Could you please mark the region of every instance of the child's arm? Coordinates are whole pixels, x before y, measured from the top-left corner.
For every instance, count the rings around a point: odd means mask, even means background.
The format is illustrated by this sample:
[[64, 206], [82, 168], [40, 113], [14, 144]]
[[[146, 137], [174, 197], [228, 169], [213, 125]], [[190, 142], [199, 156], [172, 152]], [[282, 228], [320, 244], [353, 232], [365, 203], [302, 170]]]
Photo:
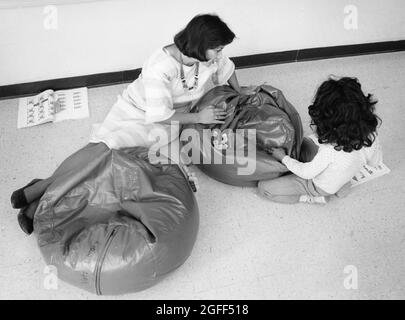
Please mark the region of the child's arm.
[[332, 160], [328, 150], [320, 150], [315, 156], [312, 161], [303, 163], [296, 160], [286, 155], [283, 149], [273, 149], [272, 155], [278, 160], [282, 162], [288, 169], [290, 171], [296, 175], [304, 179], [312, 179], [318, 175], [328, 167]]

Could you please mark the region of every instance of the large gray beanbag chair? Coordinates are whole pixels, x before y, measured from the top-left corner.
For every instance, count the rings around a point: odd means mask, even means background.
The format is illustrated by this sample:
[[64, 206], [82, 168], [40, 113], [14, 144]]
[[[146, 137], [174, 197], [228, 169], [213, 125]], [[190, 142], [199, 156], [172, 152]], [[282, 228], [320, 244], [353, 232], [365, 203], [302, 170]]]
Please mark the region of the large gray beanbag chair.
[[143, 290], [155, 284], [166, 275], [183, 264], [190, 254], [196, 239], [199, 222], [198, 208], [193, 192], [178, 166], [174, 165], [153, 165], [148, 162], [146, 148], [131, 148], [117, 151], [106, 148], [102, 155], [91, 160], [82, 168], [60, 176], [49, 186], [40, 201], [34, 217], [34, 229], [41, 252], [47, 264], [55, 266], [58, 272], [58, 278], [76, 286], [97, 294], [121, 294]]
[[[288, 171], [285, 166], [273, 158], [269, 152], [272, 147], [280, 147], [285, 149], [286, 153], [295, 159], [299, 158], [303, 134], [301, 119], [297, 111], [285, 98], [281, 91], [269, 85], [263, 85], [256, 88], [255, 94], [249, 96], [239, 94], [229, 86], [219, 86], [211, 90], [197, 102], [192, 112], [198, 112], [210, 106], [215, 106], [227, 112], [227, 116], [224, 124], [192, 124], [184, 126], [181, 137], [183, 148], [188, 154], [193, 162], [207, 175], [217, 180], [227, 184], [239, 186], [256, 186], [258, 181], [276, 178]], [[218, 138], [213, 135], [214, 130], [219, 130], [216, 136], [226, 133], [226, 139], [232, 136], [233, 146], [229, 145], [227, 149], [216, 148], [215, 142], [220, 142]], [[249, 129], [255, 129], [253, 136], [248, 134]], [[196, 149], [199, 154], [196, 158]]]

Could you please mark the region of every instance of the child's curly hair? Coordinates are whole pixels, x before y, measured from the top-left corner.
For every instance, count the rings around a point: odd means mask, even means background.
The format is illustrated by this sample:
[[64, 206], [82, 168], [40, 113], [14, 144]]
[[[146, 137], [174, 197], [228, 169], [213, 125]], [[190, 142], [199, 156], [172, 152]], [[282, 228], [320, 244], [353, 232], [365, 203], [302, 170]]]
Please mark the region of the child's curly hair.
[[315, 126], [315, 131], [318, 137], [318, 143], [327, 143], [335, 145], [335, 149], [350, 152], [354, 150], [359, 150], [364, 146], [371, 146], [375, 139], [377, 126], [381, 120], [374, 112], [377, 101], [373, 101], [371, 93], [365, 96], [361, 89], [361, 85], [357, 78], [344, 77], [338, 80], [330, 78], [326, 81], [318, 88], [313, 104], [308, 108], [311, 119], [311, 127]]

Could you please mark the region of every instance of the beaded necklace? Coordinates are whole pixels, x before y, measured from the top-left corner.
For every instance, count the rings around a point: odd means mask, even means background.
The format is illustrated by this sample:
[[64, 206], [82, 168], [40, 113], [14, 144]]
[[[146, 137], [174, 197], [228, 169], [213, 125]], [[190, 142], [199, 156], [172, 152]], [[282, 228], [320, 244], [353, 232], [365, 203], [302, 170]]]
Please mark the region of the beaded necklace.
[[196, 63], [196, 67], [194, 77], [194, 83], [192, 87], [188, 87], [188, 86], [185, 79], [183, 65], [182, 55], [180, 52], [180, 75], [183, 87], [185, 90], [189, 90], [190, 91], [196, 89], [198, 86], [199, 68], [199, 62]]

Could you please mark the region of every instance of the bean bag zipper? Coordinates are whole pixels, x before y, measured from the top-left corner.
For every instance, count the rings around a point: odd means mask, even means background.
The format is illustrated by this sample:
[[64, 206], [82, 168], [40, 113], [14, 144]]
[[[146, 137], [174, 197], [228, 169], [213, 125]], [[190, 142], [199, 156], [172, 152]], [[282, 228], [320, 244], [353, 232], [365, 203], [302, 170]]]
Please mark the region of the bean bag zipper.
[[115, 226], [109, 233], [103, 250], [101, 254], [98, 258], [95, 268], [95, 282], [96, 294], [98, 295], [102, 295], [101, 288], [101, 273], [103, 265], [106, 255], [111, 243], [113, 240], [119, 228], [119, 226]]

